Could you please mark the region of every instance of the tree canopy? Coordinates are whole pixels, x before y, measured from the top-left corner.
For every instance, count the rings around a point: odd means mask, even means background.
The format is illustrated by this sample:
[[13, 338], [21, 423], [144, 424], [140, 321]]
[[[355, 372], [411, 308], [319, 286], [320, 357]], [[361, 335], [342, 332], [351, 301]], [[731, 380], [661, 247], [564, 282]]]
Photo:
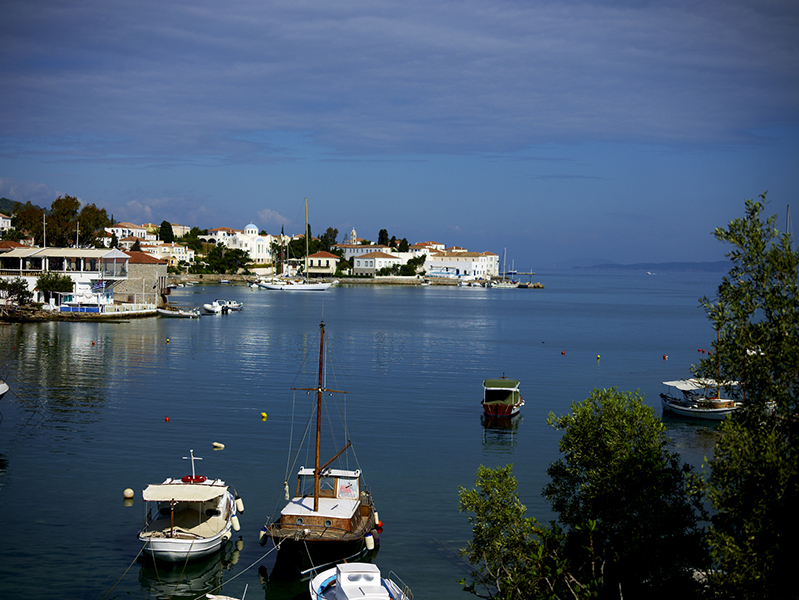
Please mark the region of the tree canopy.
[[24, 205], [17, 204], [14, 216], [12, 218], [12, 226], [17, 230], [33, 236], [36, 244], [43, 245], [46, 237], [46, 245], [64, 247], [76, 245], [82, 246], [96, 246], [104, 228], [110, 226], [111, 222], [105, 209], [99, 209], [93, 204], [86, 204], [81, 208], [79, 199], [68, 195], [58, 197], [53, 201], [49, 213], [43, 209], [28, 202]]
[[165, 219], [161, 224], [159, 228], [159, 238], [162, 242], [167, 243], [171, 243], [175, 241], [175, 238], [171, 223]]
[[709, 463], [710, 473], [704, 488], [715, 512], [709, 532], [710, 549], [716, 568], [710, 581], [718, 595], [729, 598], [768, 598], [799, 597], [799, 586], [793, 572], [795, 562], [791, 549], [799, 533], [799, 443], [799, 418], [796, 411], [799, 392], [799, 302], [797, 298], [799, 255], [793, 248], [791, 236], [775, 229], [776, 215], [763, 219], [766, 197], [765, 193], [757, 200], [745, 200], [745, 216], [714, 232], [718, 240], [733, 245], [727, 256], [733, 264], [718, 289], [717, 300], [700, 299], [718, 335], [712, 356], [699, 365], [697, 374], [740, 382], [737, 395], [745, 404], [720, 426], [722, 436]]

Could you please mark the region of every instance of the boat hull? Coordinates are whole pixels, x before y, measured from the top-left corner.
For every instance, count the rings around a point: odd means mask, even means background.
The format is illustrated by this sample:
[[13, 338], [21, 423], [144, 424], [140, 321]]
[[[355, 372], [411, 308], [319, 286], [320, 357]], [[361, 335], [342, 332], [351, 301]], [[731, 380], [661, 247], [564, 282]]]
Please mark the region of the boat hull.
[[663, 410], [675, 415], [688, 418], [719, 421], [723, 420], [730, 414], [739, 408], [741, 404], [736, 402], [731, 406], [720, 408], [713, 408], [701, 407], [697, 405], [691, 405], [674, 398], [661, 393], [661, 401]]
[[321, 569], [325, 569], [342, 562], [357, 562], [363, 560], [370, 552], [376, 552], [377, 546], [371, 551], [367, 547], [364, 539], [355, 540], [346, 542], [340, 541], [308, 542], [302, 539], [285, 538], [279, 541], [273, 538], [273, 542], [279, 547], [278, 556], [284, 568], [293, 568], [302, 576], [306, 576]]
[[506, 417], [507, 418], [512, 417], [519, 414], [521, 408], [524, 404], [524, 400], [512, 405], [500, 404], [490, 404], [482, 403], [484, 413], [487, 417], [498, 418]]
[[286, 291], [297, 291], [301, 292], [308, 291], [322, 291], [326, 290], [334, 284], [331, 283], [267, 283], [259, 285], [266, 290]]
[[138, 537], [145, 546], [143, 553], [146, 557], [167, 562], [179, 562], [207, 557], [219, 551], [227, 540], [231, 537], [230, 531], [231, 527], [229, 522], [226, 528], [222, 533], [209, 538], [192, 540], [162, 538], [158, 539]]
[[[337, 569], [334, 567], [320, 572], [311, 579], [309, 583], [309, 589], [311, 600], [340, 600], [340, 596], [337, 591], [338, 586], [337, 575]], [[396, 582], [389, 578], [382, 577], [376, 569], [376, 574], [379, 578], [379, 587], [383, 588], [387, 593], [390, 600], [410, 600], [411, 596], [408, 590], [406, 594], [407, 587], [404, 589]]]

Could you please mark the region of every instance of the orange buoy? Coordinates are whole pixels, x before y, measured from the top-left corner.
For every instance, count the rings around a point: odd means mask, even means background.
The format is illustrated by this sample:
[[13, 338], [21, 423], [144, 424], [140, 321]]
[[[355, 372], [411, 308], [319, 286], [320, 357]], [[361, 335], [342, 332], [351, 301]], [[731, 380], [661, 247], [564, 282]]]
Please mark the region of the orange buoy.
[[169, 422], [169, 417], [167, 416], [165, 416], [165, 422]]
[[565, 351], [562, 351], [561, 354], [564, 355], [565, 355]]
[[663, 360], [667, 360], [668, 359], [667, 355], [664, 354], [663, 356]]

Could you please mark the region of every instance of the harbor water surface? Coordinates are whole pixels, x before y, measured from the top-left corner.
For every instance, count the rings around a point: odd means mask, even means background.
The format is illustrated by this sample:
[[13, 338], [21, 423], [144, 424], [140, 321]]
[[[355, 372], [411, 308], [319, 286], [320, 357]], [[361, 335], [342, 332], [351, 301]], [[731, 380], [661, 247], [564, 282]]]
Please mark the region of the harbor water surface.
[[[544, 290], [401, 286], [343, 286], [320, 293], [253, 291], [245, 286], [203, 285], [175, 290], [169, 301], [195, 307], [219, 297], [243, 301], [242, 312], [191, 319], [148, 318], [123, 322], [0, 324], [2, 376], [13, 389], [0, 402], [0, 598], [202, 598], [207, 591], [251, 599], [307, 597], [307, 583], [273, 578], [275, 553], [257, 543], [261, 525], [281, 510], [285, 479], [292, 485], [296, 465], [287, 464], [293, 387], [315, 385], [320, 321], [324, 320], [330, 352], [328, 387], [347, 391], [347, 424], [357, 457], [385, 528], [375, 561], [384, 572], [394, 571], [412, 588], [416, 600], [470, 597], [457, 582], [470, 573], [458, 552], [471, 537], [467, 515], [458, 512], [458, 486], [473, 487], [477, 467], [512, 465], [527, 512], [545, 522], [553, 517], [541, 493], [548, 465], [558, 458], [558, 433], [546, 425], [548, 412], [563, 413], [596, 388], [639, 389], [659, 416], [661, 381], [685, 377], [715, 336], [697, 298], [714, 295], [721, 277], [719, 273], [578, 271], [538, 272]], [[144, 518], [140, 492], [148, 484], [190, 473], [189, 450], [202, 458], [197, 472], [226, 480], [245, 501], [240, 531], [222, 554], [184, 569], [163, 569], [135, 561], [141, 548], [136, 536]], [[503, 375], [519, 379], [526, 403], [519, 418], [506, 427], [486, 426], [480, 416], [481, 381]], [[712, 453], [717, 434], [712, 426], [667, 419], [674, 449], [695, 466]], [[137, 492], [132, 507], [122, 503], [125, 487]], [[296, 414], [309, 412], [310, 397], [293, 406]], [[213, 451], [212, 442], [224, 443], [225, 450]]]

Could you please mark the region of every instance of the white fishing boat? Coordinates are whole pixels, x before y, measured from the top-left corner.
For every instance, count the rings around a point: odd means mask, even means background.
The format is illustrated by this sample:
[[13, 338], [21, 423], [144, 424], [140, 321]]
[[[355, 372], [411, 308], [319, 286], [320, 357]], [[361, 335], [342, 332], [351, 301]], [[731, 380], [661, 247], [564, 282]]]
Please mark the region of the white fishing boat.
[[[314, 388], [293, 388], [308, 393], [315, 392], [316, 433], [313, 468], [300, 467], [295, 492], [290, 496], [288, 480], [284, 483], [286, 504], [277, 518], [262, 528], [260, 541], [263, 546], [269, 538], [279, 548], [279, 552], [303, 574], [346, 560], [358, 559], [379, 544], [380, 525], [370, 492], [363, 484], [360, 470], [330, 468], [331, 464], [351, 447], [350, 441], [327, 462], [320, 465], [322, 405], [323, 394], [331, 395], [345, 392], [329, 389], [324, 385], [325, 330], [321, 322], [318, 385]], [[304, 452], [300, 447], [296, 453]]]
[[285, 291], [324, 291], [338, 282], [316, 282], [312, 283], [308, 281], [308, 273], [309, 267], [308, 263], [309, 247], [307, 197], [305, 200], [305, 233], [304, 235], [306, 244], [305, 263], [304, 274], [302, 280], [294, 280], [290, 279], [282, 280], [273, 280], [269, 282], [259, 283], [260, 287], [270, 290]]
[[483, 381], [483, 398], [481, 402], [484, 412], [487, 417], [511, 417], [517, 415], [525, 402], [521, 395], [519, 388], [520, 381], [508, 378], [503, 374], [501, 378], [493, 379], [487, 379]]
[[174, 307], [160, 307], [156, 308], [156, 312], [161, 316], [169, 318], [199, 318], [201, 315], [200, 310], [196, 308]]
[[663, 382], [664, 384], [681, 392], [680, 396], [672, 392], [660, 394], [663, 410], [679, 416], [697, 419], [714, 420], [722, 420], [742, 406], [742, 402], [722, 397], [722, 390], [737, 386], [738, 382], [719, 382], [713, 379], [699, 378]]
[[413, 596], [409, 587], [391, 571], [387, 578], [383, 578], [379, 569], [376, 565], [367, 563], [344, 563], [322, 572], [312, 578], [309, 584], [310, 598], [316, 600], [412, 600]]
[[0, 379], [0, 400], [9, 390], [10, 389], [8, 385], [4, 380]]
[[194, 456], [192, 450], [189, 457], [192, 462], [192, 475], [176, 479], [168, 478], [162, 483], [149, 485], [141, 494], [148, 508], [145, 524], [137, 537], [144, 545], [145, 556], [159, 560], [173, 562], [199, 558], [217, 552], [232, 536], [231, 530], [236, 531], [240, 529], [237, 512], [244, 512], [243, 502], [231, 492], [225, 482], [219, 479], [209, 479], [195, 472], [194, 461], [203, 459]]

